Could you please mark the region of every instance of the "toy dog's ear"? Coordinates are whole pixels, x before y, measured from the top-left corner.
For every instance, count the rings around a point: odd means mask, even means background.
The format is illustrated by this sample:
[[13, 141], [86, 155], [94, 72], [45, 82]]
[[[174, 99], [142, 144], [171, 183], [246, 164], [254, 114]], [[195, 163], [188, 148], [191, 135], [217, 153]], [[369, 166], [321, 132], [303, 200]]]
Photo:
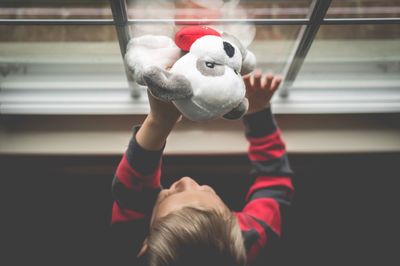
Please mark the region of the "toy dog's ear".
[[193, 95], [193, 92], [190, 81], [182, 75], [178, 74], [174, 74], [155, 66], [146, 69], [143, 74], [143, 78], [148, 87], [149, 90], [153, 96], [161, 100], [168, 101], [180, 100], [184, 99], [189, 98]]
[[256, 65], [256, 59], [253, 53], [245, 48], [237, 38], [232, 35], [225, 32], [222, 34], [222, 38], [232, 43], [239, 48], [240, 51], [242, 55], [242, 65], [240, 73], [242, 75], [248, 74], [254, 70]]

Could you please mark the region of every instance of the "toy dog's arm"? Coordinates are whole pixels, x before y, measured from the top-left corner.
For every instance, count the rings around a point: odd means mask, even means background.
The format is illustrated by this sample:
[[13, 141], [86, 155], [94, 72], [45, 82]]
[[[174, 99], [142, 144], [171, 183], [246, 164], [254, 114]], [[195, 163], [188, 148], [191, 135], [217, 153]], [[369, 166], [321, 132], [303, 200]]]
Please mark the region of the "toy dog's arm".
[[180, 100], [184, 99], [189, 98], [193, 95], [193, 92], [190, 81], [182, 75], [166, 71], [156, 66], [146, 68], [146, 70], [143, 74], [144, 81], [147, 85], [149, 90], [153, 96], [161, 100], [168, 101]]
[[247, 111], [248, 109], [249, 103], [247, 98], [244, 98], [240, 104], [229, 112], [226, 114], [222, 116], [226, 119], [228, 119], [233, 120], [241, 118]]
[[125, 61], [134, 79], [138, 84], [147, 86], [152, 95], [160, 100], [169, 101], [184, 99], [192, 96], [193, 93], [191, 84], [183, 75], [169, 73], [166, 69], [172, 66], [179, 58], [181, 54], [181, 51], [170, 38], [165, 36], [147, 35], [135, 38], [130, 41], [127, 48], [127, 52], [125, 56]]

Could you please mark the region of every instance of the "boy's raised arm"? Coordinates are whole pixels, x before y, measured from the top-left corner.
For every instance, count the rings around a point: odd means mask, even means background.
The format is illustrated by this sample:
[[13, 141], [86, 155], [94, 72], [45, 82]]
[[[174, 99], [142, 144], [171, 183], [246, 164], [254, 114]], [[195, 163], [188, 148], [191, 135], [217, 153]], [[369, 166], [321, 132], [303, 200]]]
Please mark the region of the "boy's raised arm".
[[150, 215], [156, 198], [160, 190], [161, 158], [167, 137], [180, 116], [179, 112], [172, 104], [162, 102], [154, 98], [149, 93], [150, 112], [141, 126], [134, 127], [133, 131], [133, 135], [116, 171], [112, 186], [113, 195], [115, 200], [113, 204], [112, 219], [112, 224], [132, 221], [143, 218]]
[[285, 209], [290, 206], [292, 197], [294, 190], [291, 179], [292, 173], [287, 157], [285, 145], [281, 137], [280, 131], [275, 122], [273, 115], [271, 111], [269, 102], [273, 94], [279, 86], [280, 80], [270, 75], [263, 77], [259, 71], [255, 71], [252, 77], [246, 77], [245, 80], [249, 102], [249, 112], [243, 119], [246, 137], [249, 142], [249, 147], [248, 154], [251, 164], [251, 178], [254, 180], [246, 196], [246, 204], [242, 211], [237, 216], [245, 238], [245, 244], [248, 251], [248, 257], [249, 261], [255, 258], [262, 248], [267, 247], [277, 238], [281, 235], [282, 223], [285, 218]]
[[110, 251], [113, 255], [113, 261], [115, 265], [131, 265], [132, 261], [136, 261], [136, 257], [148, 232], [149, 221], [154, 204], [161, 189], [160, 181], [161, 171], [161, 158], [167, 137], [180, 116], [180, 114], [172, 104], [161, 102], [149, 95], [149, 101], [151, 110], [142, 125], [134, 126], [133, 130], [133, 134], [127, 149], [122, 158], [116, 170], [112, 185], [112, 192], [114, 200], [112, 208], [111, 227], [111, 249]]

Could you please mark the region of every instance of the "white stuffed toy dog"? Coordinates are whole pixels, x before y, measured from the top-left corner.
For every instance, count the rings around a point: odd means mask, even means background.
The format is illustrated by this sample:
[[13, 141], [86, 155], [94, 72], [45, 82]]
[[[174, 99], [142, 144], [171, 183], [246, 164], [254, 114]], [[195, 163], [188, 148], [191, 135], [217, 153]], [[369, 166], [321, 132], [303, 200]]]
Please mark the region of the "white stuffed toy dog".
[[[246, 50], [236, 38], [226, 33], [222, 34], [208, 27], [202, 26], [192, 26], [181, 29], [175, 36], [175, 44], [169, 37], [147, 35], [132, 39], [128, 45], [125, 61], [134, 79], [138, 84], [147, 86], [153, 96], [164, 101], [172, 101], [183, 115], [193, 121], [204, 121], [223, 117], [227, 119], [238, 119], [246, 113], [249, 104], [245, 96], [245, 86], [241, 75], [249, 73], [255, 68], [255, 56], [250, 51]], [[187, 53], [181, 57], [182, 51]]]

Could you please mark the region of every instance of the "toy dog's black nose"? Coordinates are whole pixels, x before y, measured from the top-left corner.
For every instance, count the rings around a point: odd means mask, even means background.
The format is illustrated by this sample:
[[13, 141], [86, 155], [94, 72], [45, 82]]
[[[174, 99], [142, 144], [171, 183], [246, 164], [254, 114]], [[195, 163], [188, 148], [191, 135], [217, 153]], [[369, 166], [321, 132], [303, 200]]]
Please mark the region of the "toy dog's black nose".
[[224, 45], [224, 49], [226, 53], [229, 57], [233, 57], [235, 53], [235, 48], [229, 43], [224, 41], [223, 44]]

